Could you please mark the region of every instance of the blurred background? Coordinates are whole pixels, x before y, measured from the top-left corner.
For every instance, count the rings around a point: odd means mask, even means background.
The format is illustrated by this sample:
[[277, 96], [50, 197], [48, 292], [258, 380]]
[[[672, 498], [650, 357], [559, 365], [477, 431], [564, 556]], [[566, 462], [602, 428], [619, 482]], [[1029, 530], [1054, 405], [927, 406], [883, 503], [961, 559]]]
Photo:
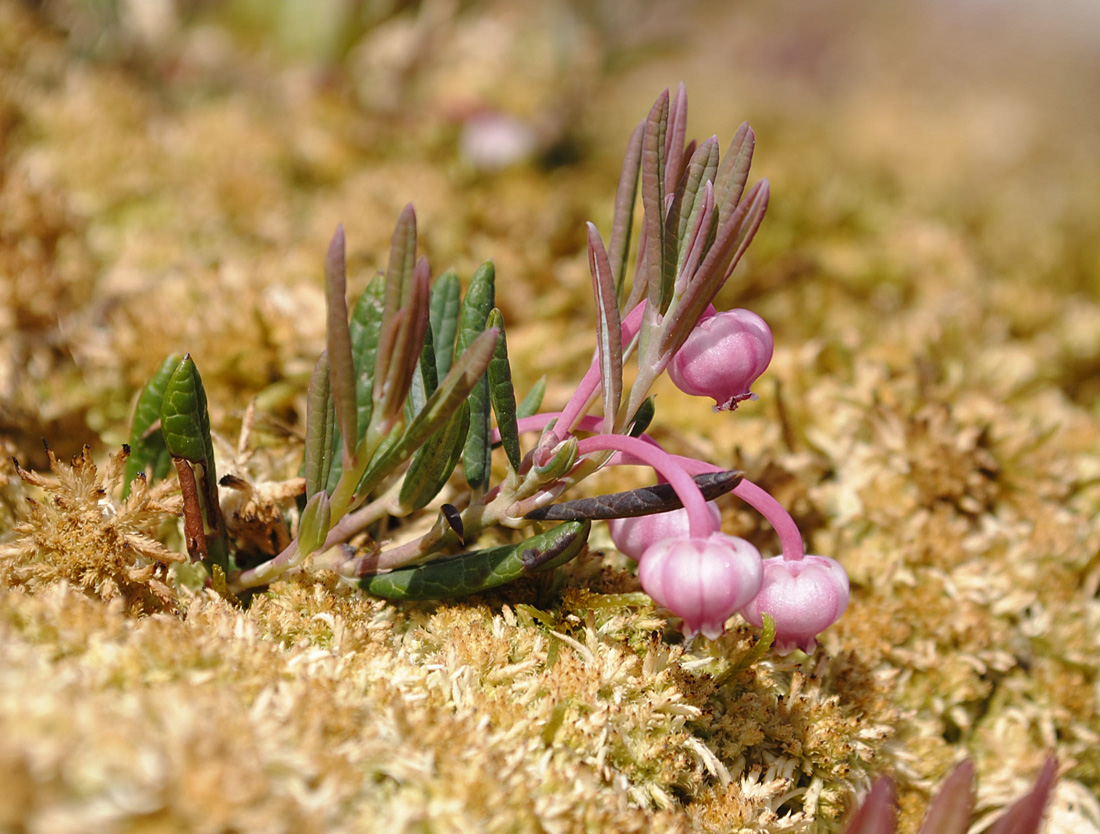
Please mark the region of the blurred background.
[[[897, 682], [893, 759], [922, 790], [964, 749], [979, 760], [985, 809], [1002, 806], [1054, 745], [1084, 808], [1100, 786], [1097, 702], [1100, 550], [1100, 5], [1092, 0], [695, 1], [315, 0], [0, 0], [0, 446], [0, 533], [21, 501], [9, 459], [44, 466], [43, 437], [64, 457], [87, 443], [113, 448], [124, 440], [133, 395], [168, 353], [189, 349], [202, 371], [217, 428], [231, 437], [252, 398], [272, 446], [298, 442], [306, 377], [323, 342], [322, 254], [337, 222], [346, 224], [353, 293], [384, 263], [392, 224], [403, 205], [413, 200], [434, 274], [453, 264], [463, 278], [492, 257], [519, 391], [550, 374], [547, 407], [562, 403], [591, 358], [592, 311], [583, 221], [608, 233], [621, 156], [631, 131], [663, 87], [687, 84], [690, 135], [728, 140], [743, 120], [757, 132], [753, 177], [771, 180], [770, 214], [719, 304], [752, 307], [772, 324], [778, 352], [755, 402], [724, 421], [667, 388], [658, 391], [658, 433], [669, 445], [742, 466], [793, 510], [815, 550], [842, 558], [854, 581], [853, 609], [829, 637]], [[726, 528], [770, 546], [769, 531], [743, 513], [727, 511]]]

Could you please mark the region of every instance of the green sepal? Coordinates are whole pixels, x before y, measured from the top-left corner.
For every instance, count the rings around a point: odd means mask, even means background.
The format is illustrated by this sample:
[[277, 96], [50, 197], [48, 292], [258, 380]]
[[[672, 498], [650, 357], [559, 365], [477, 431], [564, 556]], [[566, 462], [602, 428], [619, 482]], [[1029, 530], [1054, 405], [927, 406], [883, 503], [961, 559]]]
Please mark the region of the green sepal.
[[581, 553], [586, 544], [592, 522], [580, 522], [567, 522], [530, 538], [516, 545], [507, 545], [465, 553], [416, 566], [394, 570], [388, 573], [365, 577], [358, 582], [362, 589], [374, 595], [391, 599], [440, 599], [457, 597], [488, 590], [537, 572], [563, 564]]
[[461, 292], [460, 282], [456, 272], [452, 268], [439, 276], [432, 285], [429, 304], [430, 312], [430, 324], [435, 353], [435, 364], [437, 375], [442, 378], [449, 371], [455, 355], [455, 346], [458, 327]]
[[570, 471], [576, 459], [578, 446], [577, 438], [572, 435], [561, 443], [552, 458], [541, 466], [536, 464], [534, 468], [544, 483], [560, 478]]
[[126, 499], [130, 492], [130, 485], [133, 480], [148, 469], [153, 482], [166, 478], [171, 466], [171, 458], [158, 425], [161, 418], [161, 409], [166, 388], [173, 372], [183, 358], [180, 354], [173, 354], [166, 359], [144, 387], [138, 398], [134, 411], [129, 442], [130, 454], [125, 468], [122, 498]]
[[632, 437], [640, 437], [647, 430], [655, 416], [655, 401], [653, 396], [648, 396], [638, 408], [629, 425], [628, 434]]
[[488, 374], [491, 404], [495, 414], [503, 448], [513, 472], [518, 472], [522, 461], [522, 454], [519, 437], [516, 400], [507, 351], [506, 336], [502, 315], [498, 309], [494, 307], [487, 321], [488, 326], [498, 328], [500, 332], [493, 358], [488, 366]]
[[324, 544], [330, 529], [331, 517], [331, 508], [328, 494], [322, 491], [314, 494], [308, 501], [301, 514], [297, 537], [299, 553], [303, 558], [321, 548]]
[[416, 451], [405, 475], [399, 497], [399, 501], [403, 511], [412, 512], [425, 506], [438, 494], [453, 472], [458, 462], [469, 427], [469, 406], [463, 402], [459, 408], [443, 426], [435, 432], [427, 442]]
[[[470, 411], [470, 425], [463, 452], [463, 461], [466, 480], [472, 490], [479, 491], [486, 489], [490, 479], [490, 409], [489, 382], [486, 375], [475, 384], [469, 395]], [[487, 262], [476, 270], [467, 289], [460, 311], [456, 348], [456, 355], [461, 355], [486, 328], [488, 316], [494, 305], [495, 289], [495, 271], [492, 262]]]

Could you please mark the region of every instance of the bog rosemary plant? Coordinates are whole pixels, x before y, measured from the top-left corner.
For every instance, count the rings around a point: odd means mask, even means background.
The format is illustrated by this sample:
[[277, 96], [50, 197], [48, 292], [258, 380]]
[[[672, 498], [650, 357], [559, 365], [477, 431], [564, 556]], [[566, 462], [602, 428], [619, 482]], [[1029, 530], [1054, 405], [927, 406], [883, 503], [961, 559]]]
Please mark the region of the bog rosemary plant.
[[[214, 582], [236, 593], [266, 585], [301, 564], [310, 554], [350, 543], [338, 573], [373, 594], [391, 598], [445, 598], [481, 591], [567, 562], [584, 548], [593, 520], [613, 519], [612, 536], [624, 553], [637, 559], [643, 589], [683, 621], [686, 634], [718, 635], [736, 610], [760, 626], [771, 617], [777, 648], [813, 650], [815, 636], [839, 617], [848, 602], [847, 576], [833, 559], [805, 554], [797, 526], [773, 498], [734, 470], [666, 453], [645, 431], [655, 415], [649, 389], [667, 369], [681, 391], [715, 398], [715, 411], [734, 411], [771, 360], [773, 335], [762, 319], [747, 310], [715, 311], [712, 302], [739, 262], [764, 218], [770, 193], [766, 179], [747, 187], [755, 137], [744, 124], [721, 156], [716, 138], [686, 143], [687, 96], [683, 88], [662, 94], [629, 140], [608, 241], [588, 223], [587, 244], [595, 307], [595, 358], [569, 401], [556, 411], [541, 411], [542, 386], [517, 403], [509, 362], [505, 324], [494, 302], [495, 271], [489, 262], [476, 271], [463, 292], [453, 271], [432, 279], [428, 261], [417, 255], [417, 223], [411, 204], [397, 218], [386, 270], [372, 281], [349, 312], [346, 296], [345, 232], [338, 227], [324, 261], [328, 337], [309, 384], [304, 459], [305, 490], [295, 538], [279, 555], [255, 566], [238, 565], [221, 515], [205, 399], [198, 371], [190, 357], [170, 357], [138, 399], [129, 474], [162, 477], [174, 461], [184, 498], [186, 542], [192, 559], [206, 564]], [[783, 555], [765, 561], [749, 542], [724, 534], [707, 501], [730, 491], [761, 512], [778, 532]], [[600, 468], [625, 464], [650, 466], [664, 482], [652, 488], [569, 501], [566, 493]], [[370, 530], [427, 510], [435, 520], [419, 537], [388, 547], [369, 536]], [[483, 530], [501, 526], [522, 531], [518, 544], [473, 548]], [[494, 484], [490, 457], [498, 447], [506, 468]], [[642, 211], [639, 240], [631, 247], [638, 195]], [[630, 386], [624, 383], [624, 365], [637, 365]], [[454, 490], [460, 463], [465, 486]], [[438, 496], [451, 483], [446, 503]]]

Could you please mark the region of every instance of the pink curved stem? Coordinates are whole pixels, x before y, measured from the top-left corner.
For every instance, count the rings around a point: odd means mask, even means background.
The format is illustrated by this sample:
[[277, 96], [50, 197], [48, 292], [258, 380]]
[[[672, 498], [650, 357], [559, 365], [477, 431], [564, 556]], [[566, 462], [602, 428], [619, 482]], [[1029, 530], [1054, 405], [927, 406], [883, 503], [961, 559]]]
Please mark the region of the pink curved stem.
[[[739, 483], [731, 492], [758, 511], [774, 528], [779, 538], [784, 559], [788, 561], [801, 561], [805, 555], [805, 549], [799, 529], [793, 519], [784, 507], [766, 491], [746, 478]], [[685, 471], [692, 475], [723, 471], [721, 467], [694, 459], [676, 455], [672, 456]]]
[[[600, 371], [598, 361], [594, 360], [562, 413], [557, 426], [565, 432], [572, 432], [577, 421], [588, 402], [601, 383]], [[622, 344], [624, 349], [637, 333], [641, 326], [645, 305], [644, 301], [638, 304], [621, 322]]]
[[689, 527], [693, 538], [705, 538], [716, 531], [716, 526], [702, 493], [689, 473], [676, 458], [653, 443], [625, 435], [610, 434], [593, 436], [579, 441], [577, 451], [579, 456], [598, 451], [615, 451], [624, 453], [651, 467], [670, 484], [688, 513]]

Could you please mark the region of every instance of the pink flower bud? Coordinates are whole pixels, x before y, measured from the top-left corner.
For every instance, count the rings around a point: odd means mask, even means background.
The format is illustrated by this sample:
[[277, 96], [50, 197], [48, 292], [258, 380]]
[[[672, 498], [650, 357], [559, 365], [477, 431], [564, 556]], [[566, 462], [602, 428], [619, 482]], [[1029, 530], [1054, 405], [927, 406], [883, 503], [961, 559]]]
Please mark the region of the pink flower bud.
[[763, 583], [760, 593], [740, 610], [746, 620], [758, 627], [763, 625], [762, 614], [767, 613], [775, 622], [775, 649], [783, 655], [792, 651], [796, 646], [808, 652], [814, 651], [818, 634], [837, 621], [846, 609], [849, 598], [849, 580], [844, 568], [832, 558], [807, 554], [802, 560], [786, 560], [782, 557], [771, 558], [763, 561]]
[[702, 318], [668, 365], [669, 376], [679, 389], [693, 396], [710, 396], [716, 400], [715, 410], [733, 410], [741, 400], [755, 398], [749, 389], [751, 385], [767, 368], [773, 355], [773, 338], [767, 323], [755, 313], [744, 309], [734, 309]]
[[[618, 550], [631, 559], [639, 560], [647, 548], [662, 539], [684, 539], [690, 536], [689, 514], [685, 508], [672, 511], [633, 518], [614, 519], [607, 521], [611, 537]], [[720, 526], [721, 515], [715, 501], [707, 502], [707, 506], [714, 521], [714, 530]]]
[[689, 639], [699, 632], [712, 639], [718, 637], [724, 630], [726, 620], [759, 592], [763, 578], [761, 556], [754, 546], [742, 539], [716, 532], [705, 538], [664, 539], [653, 544], [645, 551], [639, 563], [639, 578], [643, 588], [657, 603], [683, 619], [685, 636]]

